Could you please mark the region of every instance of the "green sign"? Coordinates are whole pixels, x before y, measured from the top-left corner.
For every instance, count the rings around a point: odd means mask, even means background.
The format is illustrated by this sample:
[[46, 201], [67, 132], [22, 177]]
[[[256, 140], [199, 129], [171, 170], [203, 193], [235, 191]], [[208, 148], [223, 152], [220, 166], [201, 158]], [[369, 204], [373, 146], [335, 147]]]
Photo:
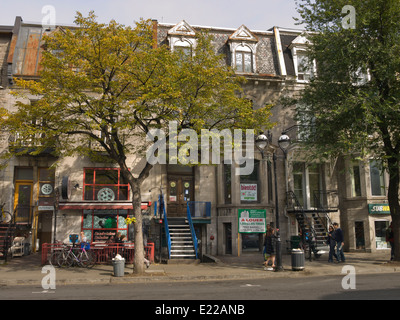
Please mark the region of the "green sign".
[[390, 214], [390, 208], [388, 204], [368, 204], [369, 214]]
[[238, 209], [238, 233], [266, 233], [266, 209]]

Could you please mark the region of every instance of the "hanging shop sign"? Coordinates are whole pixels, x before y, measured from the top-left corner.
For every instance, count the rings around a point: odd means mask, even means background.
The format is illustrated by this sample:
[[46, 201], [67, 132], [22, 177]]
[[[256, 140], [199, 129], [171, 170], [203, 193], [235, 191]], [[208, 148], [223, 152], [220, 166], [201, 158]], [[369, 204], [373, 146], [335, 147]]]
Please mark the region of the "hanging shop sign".
[[370, 214], [390, 214], [390, 208], [388, 204], [368, 204], [369, 215]]
[[266, 233], [266, 209], [238, 209], [238, 227], [239, 233]]

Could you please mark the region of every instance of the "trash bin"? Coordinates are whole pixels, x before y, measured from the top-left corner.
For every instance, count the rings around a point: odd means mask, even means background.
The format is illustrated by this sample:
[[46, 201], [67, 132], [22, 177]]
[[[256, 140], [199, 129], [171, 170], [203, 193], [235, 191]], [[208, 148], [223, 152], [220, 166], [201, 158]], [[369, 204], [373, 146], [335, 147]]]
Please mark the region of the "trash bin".
[[30, 244], [28, 243], [24, 243], [24, 256], [26, 256], [30, 254]]
[[123, 258], [121, 259], [114, 259], [112, 260], [114, 275], [116, 277], [123, 277], [124, 275], [125, 259]]
[[292, 270], [297, 271], [299, 271], [304, 270], [305, 266], [304, 268], [305, 260], [304, 253], [305, 252], [300, 249], [293, 249], [292, 251], [291, 258], [292, 266]]

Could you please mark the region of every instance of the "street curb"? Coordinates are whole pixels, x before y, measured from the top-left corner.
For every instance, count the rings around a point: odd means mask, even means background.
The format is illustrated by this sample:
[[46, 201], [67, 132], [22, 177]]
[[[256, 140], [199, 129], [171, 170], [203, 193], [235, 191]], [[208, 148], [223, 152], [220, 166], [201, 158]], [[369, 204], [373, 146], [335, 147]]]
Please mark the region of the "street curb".
[[[180, 276], [170, 276], [166, 273], [155, 269], [154, 274], [147, 276], [138, 276], [125, 272], [124, 277], [116, 277], [112, 275], [103, 278], [93, 279], [82, 278], [76, 279], [64, 279], [56, 280], [56, 286], [73, 285], [80, 285], [84, 284], [91, 285], [120, 284], [129, 284], [155, 282], [176, 282], [209, 281], [240, 280], [253, 280], [260, 279], [283, 278], [315, 277], [324, 276], [343, 276], [343, 274], [339, 268], [336, 272], [324, 270], [319, 272], [310, 270], [295, 271], [290, 269], [287, 269], [281, 272], [261, 271], [257, 273], [244, 275], [240, 274], [218, 275], [208, 275], [188, 276], [184, 275]], [[41, 280], [27, 280], [10, 279], [6, 280], [0, 280], [0, 287], [28, 285], [26, 286], [41, 286]], [[356, 274], [396, 273], [400, 271], [400, 267], [384, 267], [379, 267], [374, 270], [358, 270]]]

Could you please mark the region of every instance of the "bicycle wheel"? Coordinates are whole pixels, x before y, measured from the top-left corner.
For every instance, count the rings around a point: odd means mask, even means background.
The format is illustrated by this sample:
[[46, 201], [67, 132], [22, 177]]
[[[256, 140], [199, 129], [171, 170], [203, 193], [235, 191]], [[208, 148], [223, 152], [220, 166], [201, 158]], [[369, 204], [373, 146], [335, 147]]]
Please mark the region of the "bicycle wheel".
[[73, 261], [72, 252], [70, 251], [63, 251], [59, 254], [58, 258], [57, 263], [60, 267], [69, 267], [72, 265]]
[[61, 253], [61, 251], [53, 251], [50, 256], [48, 260], [50, 264], [50, 265], [55, 266], [59, 266], [58, 262], [59, 256]]
[[12, 218], [12, 216], [9, 212], [5, 211], [3, 211], [0, 217], [0, 222], [3, 223], [7, 223], [11, 222]]
[[92, 251], [86, 251], [87, 255], [88, 253], [89, 258], [89, 262], [87, 266], [87, 268], [91, 268], [95, 265], [97, 261], [96, 260], [96, 256], [94, 252]]
[[89, 268], [93, 267], [95, 263], [95, 259], [94, 254], [90, 251], [82, 250], [78, 257], [81, 266], [84, 267]]

